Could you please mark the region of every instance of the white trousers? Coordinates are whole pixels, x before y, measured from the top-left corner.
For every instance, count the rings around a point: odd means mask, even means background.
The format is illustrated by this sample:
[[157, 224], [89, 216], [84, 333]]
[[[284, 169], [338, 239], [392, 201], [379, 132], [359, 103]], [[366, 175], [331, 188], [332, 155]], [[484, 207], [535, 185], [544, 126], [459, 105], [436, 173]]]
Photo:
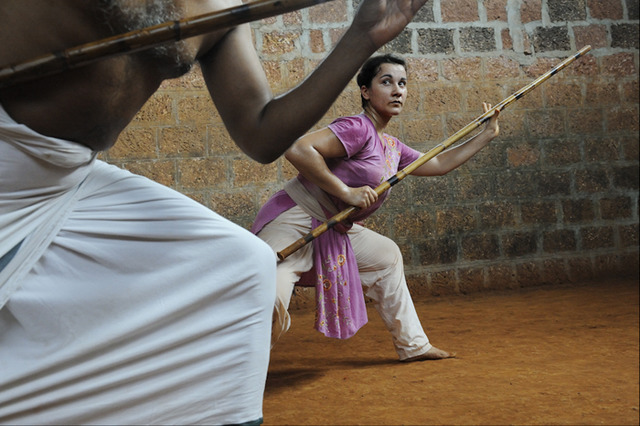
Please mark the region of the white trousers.
[[80, 188], [79, 199], [53, 241], [0, 312], [0, 424], [213, 424], [245, 422], [260, 419], [270, 348], [270, 331], [275, 293], [276, 258], [270, 247], [250, 233], [183, 195], [147, 179], [98, 161]]
[[[397, 353], [401, 360], [426, 353], [432, 347], [416, 313], [405, 279], [402, 255], [397, 245], [392, 240], [373, 231], [356, 224], [348, 233], [356, 258], [365, 295], [373, 300], [376, 309], [390, 333]], [[313, 262], [313, 247], [311, 242], [277, 265], [277, 286], [272, 335], [273, 343], [289, 329], [291, 320], [287, 311], [295, 284], [303, 273], [311, 269]], [[311, 217], [297, 206], [280, 215], [261, 230], [257, 235], [278, 252], [311, 231]]]

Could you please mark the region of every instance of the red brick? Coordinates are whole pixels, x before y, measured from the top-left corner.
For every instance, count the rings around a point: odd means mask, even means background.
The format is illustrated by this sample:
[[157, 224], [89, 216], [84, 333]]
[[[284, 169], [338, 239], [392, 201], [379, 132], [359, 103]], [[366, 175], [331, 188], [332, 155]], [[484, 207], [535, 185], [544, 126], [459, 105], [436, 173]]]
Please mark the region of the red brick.
[[[543, 107], [543, 92], [541, 89], [542, 85], [526, 93], [526, 95], [515, 101], [508, 106], [509, 109], [518, 110], [527, 110], [539, 108]], [[508, 95], [512, 95], [529, 85], [534, 79], [521, 81], [516, 81], [505, 84]]]
[[638, 138], [640, 136], [636, 134], [637, 135], [623, 137], [622, 142], [621, 140], [623, 152], [623, 159], [628, 160], [637, 160], [640, 156], [640, 150]]
[[586, 108], [573, 108], [568, 110], [567, 119], [567, 126], [570, 133], [575, 134], [595, 134], [593, 135], [601, 134], [603, 130], [604, 115], [602, 109]]
[[602, 69], [603, 74], [615, 76], [630, 76], [636, 74], [637, 70], [635, 65], [633, 53], [619, 53], [608, 56], [602, 57], [603, 71]]
[[532, 135], [543, 137], [556, 136], [560, 135], [564, 133], [564, 114], [558, 111], [542, 110], [537, 111], [532, 111], [527, 117], [527, 121], [528, 127]]
[[639, 101], [639, 97], [640, 93], [639, 90], [638, 81], [637, 79], [634, 81], [622, 83], [622, 98], [624, 101], [637, 104]]
[[514, 267], [509, 263], [501, 264], [490, 265], [487, 269], [486, 287], [489, 289], [499, 290], [504, 289], [512, 289], [517, 288], [516, 277]]
[[200, 128], [189, 126], [173, 126], [175, 127], [164, 128], [160, 130], [159, 141], [159, 151], [164, 156], [202, 156], [206, 153], [204, 144], [205, 138], [205, 132]]
[[428, 88], [423, 92], [424, 106], [424, 111], [431, 114], [436, 113], [460, 111], [462, 98], [459, 87], [453, 86], [438, 86], [436, 87]]
[[326, 51], [323, 38], [323, 32], [320, 30], [311, 30], [309, 35], [310, 39], [310, 48], [313, 53], [321, 53]]
[[633, 225], [621, 226], [618, 227], [618, 231], [620, 238], [620, 242], [622, 247], [637, 247], [639, 243], [639, 232], [638, 223]]
[[280, 61], [263, 61], [262, 65], [268, 80], [271, 86], [277, 89], [284, 87], [283, 78], [282, 67]]
[[481, 58], [476, 57], [474, 58], [457, 58], [444, 60], [442, 64], [443, 66], [443, 76], [450, 81], [475, 81], [480, 79], [482, 75], [481, 66], [482, 65]]
[[296, 58], [286, 63], [287, 75], [287, 79], [286, 79], [288, 87], [292, 87], [298, 83], [303, 80], [306, 75], [305, 66], [305, 60], [302, 58]]
[[346, 2], [334, 2], [332, 1], [315, 6], [309, 9], [309, 18], [312, 23], [345, 23], [347, 20]]
[[542, 274], [543, 284], [563, 284], [569, 282], [570, 278], [565, 260], [563, 259], [550, 259], [542, 261]]
[[[538, 58], [534, 64], [530, 66], [524, 68], [525, 75], [531, 78], [535, 79], [539, 77], [552, 69], [556, 65], [561, 61], [555, 58]], [[562, 75], [557, 75], [553, 77], [558, 79]]]
[[210, 205], [212, 209], [226, 218], [230, 218], [248, 216], [255, 217], [258, 211], [258, 207], [254, 201], [253, 193], [245, 191], [236, 192], [217, 192], [212, 195], [210, 199]]
[[107, 153], [109, 160], [124, 159], [134, 159], [157, 158], [156, 131], [154, 128], [140, 128], [129, 126], [120, 136], [117, 143], [109, 149]]
[[526, 132], [525, 117], [527, 113], [526, 111], [514, 111], [508, 110], [501, 113], [500, 123], [499, 121], [500, 131], [499, 139], [506, 139], [519, 138], [524, 136]]
[[503, 81], [508, 78], [516, 78], [520, 76], [520, 67], [518, 61], [503, 57], [498, 57], [496, 58], [489, 58], [485, 60], [487, 71], [487, 79], [494, 79]]
[[595, 19], [623, 19], [623, 10], [621, 0], [588, 0], [587, 3], [591, 17]]
[[207, 152], [210, 155], [238, 155], [243, 153], [231, 138], [226, 128], [221, 124], [213, 124], [207, 126], [207, 140], [206, 138]]
[[188, 190], [211, 188], [219, 188], [227, 186], [226, 171], [226, 167], [224, 161], [220, 159], [210, 159], [193, 158], [191, 159], [183, 159], [178, 162], [179, 178], [179, 185]]
[[613, 247], [615, 243], [614, 240], [614, 235], [613, 228], [609, 227], [596, 227], [592, 226], [590, 227], [582, 228], [580, 232], [582, 245], [582, 249], [592, 249]]
[[571, 258], [568, 260], [569, 272], [570, 277], [573, 282], [581, 282], [587, 281], [592, 279], [594, 275], [593, 272], [593, 263], [589, 257], [581, 257], [579, 258]]
[[[445, 136], [447, 137], [451, 136], [471, 123], [479, 116], [479, 114], [467, 113], [462, 114], [456, 113], [458, 114], [445, 114]], [[480, 132], [479, 128], [467, 135], [465, 139], [467, 139]]]
[[577, 84], [569, 82], [554, 82], [548, 81], [542, 88], [546, 100], [545, 105], [553, 107], [559, 106], [570, 107], [576, 107], [582, 105], [582, 96], [581, 87]]
[[435, 296], [440, 296], [457, 294], [459, 293], [457, 283], [457, 281], [454, 270], [444, 270], [446, 271], [430, 272], [430, 281], [429, 286], [431, 294]]
[[534, 262], [524, 262], [526, 263], [516, 264], [516, 276], [517, 282], [520, 287], [524, 287], [539, 286], [542, 279], [542, 272], [541, 267], [538, 263]]
[[504, 226], [511, 226], [515, 225], [515, 216], [514, 205], [510, 202], [503, 202], [490, 201], [482, 203], [478, 207], [480, 218], [479, 226], [484, 229], [487, 228], [491, 229], [500, 228]]
[[575, 35], [576, 45], [579, 48], [589, 45], [594, 49], [608, 46], [607, 33], [607, 28], [603, 25], [592, 24], [588, 26], [575, 26], [573, 29]]
[[466, 100], [464, 103], [464, 110], [475, 114], [479, 116], [483, 113], [482, 102], [486, 102], [495, 105], [497, 104], [506, 97], [503, 87], [499, 82], [488, 83], [484, 83], [479, 82], [479, 83], [470, 88], [470, 90], [466, 91]]
[[[420, 98], [420, 93], [418, 84], [412, 86], [408, 86], [407, 98], [403, 106], [401, 117], [405, 119], [410, 118], [417, 116], [422, 116], [422, 102]], [[401, 121], [399, 120], [394, 120], [394, 122]]]
[[485, 289], [484, 278], [484, 270], [481, 268], [462, 268], [458, 270], [459, 280], [459, 289], [462, 294], [476, 293]]
[[[425, 235], [435, 228], [432, 218], [428, 217], [421, 213], [407, 212], [399, 212], [393, 219], [393, 230], [394, 238], [403, 239], [412, 239], [419, 235]], [[369, 227], [368, 220], [367, 222], [367, 227]]]
[[404, 129], [403, 142], [413, 145], [414, 144], [423, 144], [428, 141], [433, 141], [437, 143], [445, 139], [441, 120], [438, 116], [426, 116], [420, 119], [403, 120], [402, 124]]
[[221, 119], [209, 95], [203, 93], [202, 95], [198, 95], [185, 97], [177, 101], [177, 112], [178, 122], [184, 124], [199, 124], [203, 125], [209, 123], [221, 122]]
[[538, 163], [540, 156], [540, 150], [533, 146], [529, 146], [522, 144], [515, 147], [507, 149], [507, 158], [510, 166], [515, 167], [527, 166], [532, 165]]
[[535, 21], [540, 21], [542, 18], [542, 0], [523, 0], [520, 8], [521, 22], [524, 24]]
[[135, 115], [133, 122], [138, 123], [171, 124], [175, 123], [172, 113], [172, 99], [169, 95], [162, 93], [157, 93], [150, 98], [139, 112]]
[[233, 187], [240, 188], [254, 184], [258, 184], [263, 185], [270, 182], [276, 182], [277, 178], [277, 166], [274, 164], [263, 165], [246, 158], [244, 158], [233, 161]]
[[609, 279], [621, 269], [619, 264], [620, 256], [616, 254], [606, 255], [595, 256], [594, 261], [594, 277], [597, 279]]
[[334, 103], [332, 110], [327, 116], [327, 120], [331, 121], [337, 117], [341, 116], [357, 114], [361, 111], [361, 100], [360, 91], [346, 89]]
[[407, 273], [406, 278], [408, 287], [411, 294], [414, 299], [417, 299], [432, 296], [428, 284], [428, 274], [424, 273], [412, 274], [414, 273]]
[[384, 207], [375, 214], [369, 217], [363, 222], [367, 228], [379, 233], [384, 234], [391, 235], [390, 232], [393, 232], [393, 229], [390, 230], [388, 224], [388, 215], [383, 210], [386, 208]]
[[441, 3], [442, 20], [445, 22], [471, 22], [479, 20], [478, 9], [478, 4], [476, 0], [448, 0]]
[[413, 82], [423, 82], [425, 81], [430, 82], [437, 81], [439, 76], [437, 61], [424, 58], [407, 58], [408, 75], [409, 85]]
[[513, 47], [513, 40], [510, 33], [510, 30], [506, 29], [502, 29], [504, 30], [501, 30], [501, 37], [503, 50], [511, 50]]
[[592, 77], [596, 76], [600, 73], [600, 69], [598, 63], [598, 59], [592, 55], [588, 55], [582, 57], [575, 61], [568, 67], [561, 72], [567, 76], [583, 76]]
[[595, 136], [591, 136], [583, 139], [584, 155], [585, 162], [599, 163], [611, 161], [612, 162], [618, 160], [620, 155], [622, 141], [608, 135], [604, 135], [606, 136], [603, 138]]
[[533, 54], [530, 37], [527, 33], [523, 33], [523, 53], [527, 55], [529, 55]]
[[607, 130], [612, 131], [639, 131], [638, 114], [638, 105], [633, 105], [631, 106], [621, 106], [612, 108], [606, 111]]
[[285, 32], [273, 31], [263, 35], [262, 48], [262, 52], [268, 55], [282, 55], [294, 51], [297, 43], [300, 37], [300, 33], [290, 32]]
[[463, 232], [472, 230], [477, 228], [477, 221], [473, 212], [470, 208], [462, 207], [452, 207], [445, 210], [440, 210], [436, 212], [436, 228], [439, 233], [448, 234], [452, 232]]
[[596, 80], [597, 81], [587, 82], [586, 98], [585, 100], [587, 105], [601, 106], [612, 105], [617, 105], [620, 100], [620, 95], [618, 91], [618, 86], [616, 83]]
[[292, 26], [297, 26], [301, 25], [302, 21], [302, 16], [301, 11], [297, 10], [299, 11], [293, 11], [282, 15], [283, 25], [284, 23], [285, 28]]
[[487, 17], [488, 21], [498, 21], [507, 22], [507, 0], [485, 0], [484, 5], [486, 9]]
[[292, 164], [285, 159], [283, 159], [281, 164], [282, 172], [283, 179], [285, 182], [298, 175], [298, 172]]

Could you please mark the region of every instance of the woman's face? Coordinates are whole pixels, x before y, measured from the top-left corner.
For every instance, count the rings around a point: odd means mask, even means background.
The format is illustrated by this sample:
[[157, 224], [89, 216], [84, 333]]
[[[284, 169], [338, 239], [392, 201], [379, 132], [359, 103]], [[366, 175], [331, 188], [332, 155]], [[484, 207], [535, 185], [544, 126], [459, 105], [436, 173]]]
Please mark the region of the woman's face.
[[369, 87], [361, 86], [361, 94], [368, 102], [368, 108], [373, 108], [380, 116], [390, 117], [400, 114], [406, 100], [407, 92], [406, 84], [407, 82], [406, 70], [401, 64], [383, 63], [380, 68], [380, 70], [373, 79]]

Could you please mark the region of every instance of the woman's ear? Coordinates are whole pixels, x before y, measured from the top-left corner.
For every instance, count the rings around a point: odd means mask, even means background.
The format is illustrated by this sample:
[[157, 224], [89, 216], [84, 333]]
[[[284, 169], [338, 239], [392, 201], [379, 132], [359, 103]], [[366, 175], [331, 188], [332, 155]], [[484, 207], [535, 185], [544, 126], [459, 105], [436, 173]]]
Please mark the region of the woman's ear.
[[366, 100], [368, 101], [370, 99], [368, 91], [368, 88], [364, 85], [360, 87], [361, 92], [361, 96]]

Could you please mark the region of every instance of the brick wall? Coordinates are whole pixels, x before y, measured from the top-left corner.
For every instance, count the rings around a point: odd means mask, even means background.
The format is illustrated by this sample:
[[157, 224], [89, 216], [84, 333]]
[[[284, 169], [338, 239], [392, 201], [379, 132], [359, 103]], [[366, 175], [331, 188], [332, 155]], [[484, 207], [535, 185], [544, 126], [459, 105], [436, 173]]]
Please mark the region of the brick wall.
[[[409, 100], [402, 116], [393, 120], [388, 131], [422, 152], [431, 148], [481, 114], [481, 101], [495, 104], [589, 43], [594, 50], [502, 112], [500, 137], [465, 165], [441, 178], [408, 178], [392, 189], [393, 196], [366, 224], [397, 241], [404, 254], [408, 280], [414, 294], [437, 295], [638, 275], [638, 0], [429, 0], [418, 16], [400, 36], [381, 50], [402, 54], [409, 63]], [[119, 145], [104, 154], [103, 159], [171, 186], [247, 228], [261, 204], [295, 174], [292, 166], [282, 159], [266, 166], [252, 162], [236, 148], [223, 127], [197, 69], [182, 78], [165, 83], [122, 135]], [[327, 53], [349, 24], [357, 4], [347, 0], [336, 1], [252, 24], [257, 48], [275, 92], [281, 92], [299, 82]], [[352, 82], [318, 126], [326, 125], [332, 118], [360, 112], [358, 87]]]

